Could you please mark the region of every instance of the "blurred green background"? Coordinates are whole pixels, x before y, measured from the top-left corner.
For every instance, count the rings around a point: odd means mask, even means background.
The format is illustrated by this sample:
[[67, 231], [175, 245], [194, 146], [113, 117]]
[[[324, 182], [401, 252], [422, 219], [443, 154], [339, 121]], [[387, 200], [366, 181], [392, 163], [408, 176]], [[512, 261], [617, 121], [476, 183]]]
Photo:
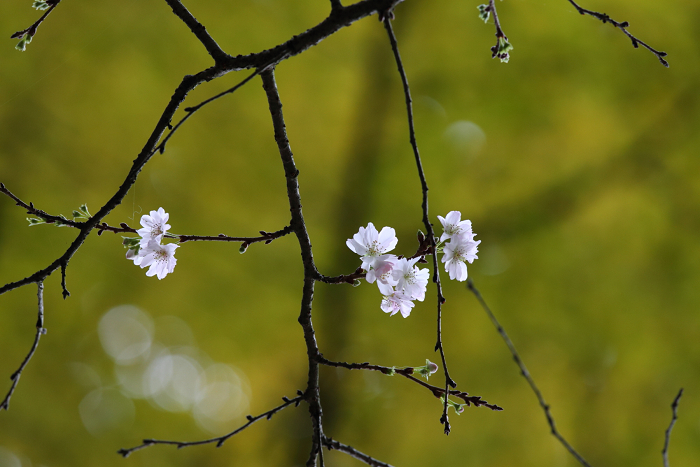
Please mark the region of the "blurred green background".
[[[407, 1], [397, 7], [394, 25], [413, 92], [418, 140], [430, 188], [431, 219], [455, 209], [471, 220], [482, 247], [469, 273], [504, 325], [548, 401], [562, 433], [593, 466], [659, 466], [671, 402], [680, 387], [686, 388], [669, 453], [674, 467], [700, 464], [700, 100], [696, 86], [700, 80], [700, 5], [695, 1], [591, 0], [582, 5], [630, 22], [630, 32], [669, 55], [670, 70], [609, 25], [579, 15], [567, 1], [498, 2], [501, 24], [515, 48], [507, 65], [490, 58], [494, 27], [479, 20], [475, 3], [462, 0]], [[310, 420], [305, 407], [289, 409], [246, 430], [219, 449], [153, 447], [122, 460], [115, 452], [149, 437], [190, 441], [228, 432], [306, 386], [306, 357], [298, 315], [302, 284], [298, 245], [292, 236], [239, 253], [236, 244], [188, 243], [178, 248], [176, 272], [160, 282], [126, 260], [119, 235], [91, 236], [69, 264], [70, 299], [62, 301], [58, 273], [46, 281], [46, 335], [23, 375], [8, 412], [0, 412], [0, 466], [302, 466], [309, 451]], [[95, 212], [116, 191], [181, 79], [212, 64], [204, 49], [163, 1], [63, 2], [47, 20], [25, 53], [15, 52], [11, 34], [30, 25], [39, 15], [26, 0], [0, 3], [0, 29], [6, 39], [0, 53], [0, 180], [19, 197], [50, 213], [67, 215], [84, 202]], [[374, 16], [356, 23], [278, 67], [277, 76], [290, 139], [297, 162], [305, 217], [322, 274], [352, 273], [360, 261], [344, 244], [360, 225], [393, 226], [399, 236], [398, 255], [414, 253], [421, 221], [420, 188], [408, 140], [403, 94], [384, 29]], [[323, 369], [321, 390], [327, 434], [395, 466], [577, 466], [552, 436], [535, 398], [488, 319], [462, 283], [446, 281], [443, 327], [448, 363], [459, 388], [506, 408], [502, 413], [474, 407], [451, 419], [454, 432], [446, 438], [439, 423], [441, 405], [430, 393], [400, 377]], [[162, 206], [169, 214], [173, 233], [248, 236], [283, 228], [289, 219], [282, 169], [261, 84], [259, 79], [199, 112], [144, 169], [134, 189], [106, 221], [137, 226], [141, 215]], [[435, 360], [435, 306], [432, 297], [418, 303], [409, 319], [382, 314], [378, 290], [368, 283], [356, 288], [318, 284], [313, 314], [320, 348], [329, 359], [404, 366]], [[272, 47], [324, 19], [330, 2], [235, 1], [186, 3], [228, 54], [246, 54]], [[27, 227], [26, 214], [5, 197], [0, 200], [0, 284], [20, 279], [49, 264], [67, 248], [77, 232], [48, 226]], [[35, 335], [36, 288], [31, 285], [0, 296], [0, 390], [3, 396]], [[192, 105], [238, 82], [250, 72], [239, 72], [198, 87], [184, 105]], [[344, 454], [326, 453], [329, 466], [360, 465]]]

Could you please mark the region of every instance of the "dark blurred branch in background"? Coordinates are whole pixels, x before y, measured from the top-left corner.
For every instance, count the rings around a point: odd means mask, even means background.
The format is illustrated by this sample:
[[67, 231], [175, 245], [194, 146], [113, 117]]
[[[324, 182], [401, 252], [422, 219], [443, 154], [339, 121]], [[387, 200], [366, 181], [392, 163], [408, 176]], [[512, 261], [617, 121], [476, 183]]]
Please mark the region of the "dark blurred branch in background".
[[484, 310], [487, 314], [501, 337], [510, 351], [515, 362], [518, 366], [522, 375], [527, 381], [537, 398], [540, 405], [544, 412], [551, 430], [552, 435], [556, 437], [560, 442], [576, 459], [580, 464], [586, 467], [592, 467], [588, 463], [566, 440], [558, 431], [553, 417], [550, 412], [550, 407], [545, 401], [541, 393], [519, 355], [514, 345], [501, 325], [484, 300], [480, 292], [475, 287], [471, 278], [467, 279], [467, 287], [475, 296]]

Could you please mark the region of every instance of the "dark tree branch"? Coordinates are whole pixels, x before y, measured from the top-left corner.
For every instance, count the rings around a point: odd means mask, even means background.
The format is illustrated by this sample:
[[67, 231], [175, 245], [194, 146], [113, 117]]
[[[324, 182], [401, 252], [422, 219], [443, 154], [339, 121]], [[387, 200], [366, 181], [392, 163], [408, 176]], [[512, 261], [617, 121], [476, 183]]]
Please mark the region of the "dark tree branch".
[[331, 450], [337, 450], [346, 453], [372, 467], [392, 467], [391, 465], [380, 461], [369, 456], [348, 445], [343, 444], [329, 437], [324, 436], [322, 440], [324, 446]]
[[172, 9], [176, 16], [177, 16], [188, 26], [191, 31], [204, 46], [217, 64], [221, 62], [228, 56], [219, 46], [206, 30], [206, 28], [200, 23], [196, 19], [179, 0], [165, 0]]
[[[337, 362], [328, 360], [321, 355], [318, 360], [319, 363], [327, 366], [344, 368], [352, 370], [365, 370], [378, 371], [386, 375], [398, 374], [430, 390], [434, 397], [439, 398], [444, 397], [446, 390], [443, 388], [432, 385], [414, 376], [414, 367], [399, 368], [374, 365], [367, 362], [361, 363], [357, 363]], [[454, 396], [464, 401], [465, 405], [484, 406], [497, 411], [504, 410], [497, 405], [488, 403], [479, 396], [470, 396], [469, 393], [456, 390], [449, 390], [449, 395]]]
[[193, 446], [211, 444], [216, 444], [216, 447], [220, 447], [224, 443], [230, 438], [247, 428], [254, 423], [264, 418], [270, 420], [275, 413], [293, 404], [297, 407], [303, 399], [303, 395], [301, 394], [291, 400], [283, 396], [284, 403], [266, 412], [254, 417], [250, 415], [246, 417], [248, 422], [235, 430], [225, 435], [219, 437], [203, 440], [189, 442], [151, 439], [144, 439], [143, 444], [127, 449], [121, 449], [116, 452], [125, 458], [134, 452], [154, 445], [175, 445], [178, 449]]
[[641, 45], [655, 55], [665, 67], [669, 67], [669, 63], [662, 57], [668, 56], [666, 52], [656, 50], [630, 33], [627, 29], [629, 25], [628, 21], [618, 22], [609, 17], [607, 14], [585, 9], [581, 7], [572, 0], [568, 0], [576, 9], [581, 15], [588, 15], [596, 18], [605, 23], [609, 23], [623, 32], [631, 41], [634, 48], [638, 48]]
[[274, 129], [274, 136], [282, 161], [287, 182], [287, 193], [290, 205], [291, 219], [291, 226], [299, 241], [304, 269], [304, 281], [300, 314], [298, 320], [302, 327], [306, 346], [309, 366], [307, 387], [303, 395], [308, 403], [313, 428], [312, 447], [306, 466], [311, 467], [316, 466], [316, 460], [320, 455], [320, 462], [323, 467], [322, 441], [323, 437], [322, 416], [322, 409], [320, 399], [318, 358], [320, 355], [312, 322], [312, 306], [315, 282], [318, 272], [314, 263], [311, 242], [304, 221], [298, 182], [299, 171], [296, 167], [287, 135], [282, 109], [282, 105], [276, 84], [273, 67], [261, 72], [263, 85], [267, 98]]
[[680, 399], [683, 393], [683, 388], [681, 388], [675, 398], [671, 406], [672, 410], [672, 418], [670, 423], [668, 427], [665, 432], [665, 439], [664, 446], [662, 452], [664, 467], [670, 467], [668, 456], [668, 451], [670, 440], [671, 433], [677, 419], [677, 410]]
[[[411, 96], [408, 82], [399, 52], [396, 38], [388, 15], [383, 22], [388, 34], [392, 49], [403, 86], [406, 104], [409, 130], [409, 137], [415, 160], [421, 184], [423, 198], [422, 203], [423, 220], [433, 252], [436, 250], [435, 235], [429, 218], [428, 197], [428, 187], [416, 141]], [[445, 378], [445, 392], [449, 391], [449, 387], [455, 388], [458, 384], [450, 377], [441, 336], [441, 319], [442, 309], [445, 299], [442, 293], [437, 255], [433, 254], [433, 261], [434, 272], [433, 281], [437, 287], [437, 341], [434, 349], [440, 352]], [[449, 434], [450, 430], [449, 418], [447, 413], [449, 401], [445, 398], [442, 416], [440, 420], [444, 427], [445, 434]]]
[[12, 384], [9, 391], [6, 395], [4, 399], [0, 404], [0, 411], [5, 410], [9, 410], [9, 406], [10, 400], [20, 379], [22, 372], [33, 356], [37, 348], [42, 335], [46, 334], [46, 330], [43, 326], [44, 322], [44, 311], [43, 292], [44, 286], [42, 281], [37, 283], [38, 291], [37, 290], [38, 303], [38, 316], [36, 324], [36, 332], [33, 344], [29, 352], [21, 364], [18, 370], [11, 375]]
[[537, 397], [539, 404], [543, 410], [551, 430], [552, 435], [559, 440], [562, 445], [566, 448], [579, 463], [585, 467], [591, 467], [589, 463], [574, 449], [558, 431], [556, 427], [555, 421], [550, 411], [550, 407], [545, 401], [541, 393], [519, 355], [514, 345], [508, 336], [506, 332], [494, 315], [478, 290], [474, 285], [472, 279], [468, 277], [467, 282], [467, 287], [475, 296], [484, 310], [487, 314], [501, 337], [509, 349], [514, 360], [518, 366], [522, 375], [526, 380]]

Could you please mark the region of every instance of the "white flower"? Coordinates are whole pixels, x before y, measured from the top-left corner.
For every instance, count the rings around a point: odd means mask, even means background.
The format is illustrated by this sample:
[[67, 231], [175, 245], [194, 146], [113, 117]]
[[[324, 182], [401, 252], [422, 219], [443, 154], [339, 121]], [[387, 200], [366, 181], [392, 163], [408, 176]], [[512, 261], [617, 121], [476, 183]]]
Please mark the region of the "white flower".
[[170, 243], [172, 244], [160, 245], [156, 240], [150, 240], [146, 247], [142, 247], [139, 252], [141, 259], [138, 264], [134, 258], [134, 263], [140, 265], [141, 269], [150, 266], [145, 275], [150, 276], [157, 275], [159, 280], [164, 278], [168, 273], [172, 273], [177, 261], [174, 257], [175, 250], [179, 245]]
[[161, 206], [157, 211], [150, 211], [150, 215], [143, 215], [140, 222], [143, 227], [136, 232], [142, 237], [140, 244], [142, 248], [147, 246], [152, 239], [159, 243], [161, 242], [164, 235], [171, 226], [167, 222], [170, 215], [164, 211]]
[[377, 257], [371, 269], [367, 272], [366, 279], [370, 284], [377, 281], [381, 291], [383, 285], [393, 286], [397, 284], [393, 277], [392, 273], [395, 266], [399, 259], [394, 255], [382, 255]]
[[409, 296], [406, 295], [399, 291], [397, 291], [383, 298], [381, 305], [381, 309], [392, 316], [400, 311], [402, 316], [405, 318], [409, 316], [414, 305]]
[[472, 227], [470, 220], [460, 221], [461, 217], [461, 213], [458, 211], [450, 211], [445, 218], [437, 216], [443, 226], [444, 232], [440, 238], [440, 242], [458, 235], [471, 234]]
[[366, 228], [360, 227], [358, 233], [355, 234], [352, 239], [347, 239], [346, 244], [351, 250], [361, 256], [362, 264], [362, 269], [369, 271], [371, 267], [380, 256], [394, 249], [398, 241], [395, 235], [395, 230], [389, 227], [385, 227], [378, 233], [371, 221]]
[[140, 265], [143, 258], [143, 257], [138, 254], [140, 253], [135, 250], [137, 249], [129, 249], [126, 254], [126, 258], [127, 260], [131, 260], [133, 261], [135, 265]]
[[467, 271], [466, 262], [472, 263], [474, 259], [477, 259], [478, 245], [482, 242], [473, 240], [474, 234], [470, 231], [468, 235], [460, 235], [452, 237], [450, 241], [444, 245], [444, 254], [442, 261], [445, 265], [445, 269], [449, 274], [450, 279], [461, 281], [467, 280]]
[[413, 265], [421, 258], [415, 258], [411, 259], [401, 258], [393, 269], [393, 277], [396, 282], [396, 290], [401, 291], [412, 299], [423, 301], [429, 277], [429, 273], [428, 269], [421, 269]]

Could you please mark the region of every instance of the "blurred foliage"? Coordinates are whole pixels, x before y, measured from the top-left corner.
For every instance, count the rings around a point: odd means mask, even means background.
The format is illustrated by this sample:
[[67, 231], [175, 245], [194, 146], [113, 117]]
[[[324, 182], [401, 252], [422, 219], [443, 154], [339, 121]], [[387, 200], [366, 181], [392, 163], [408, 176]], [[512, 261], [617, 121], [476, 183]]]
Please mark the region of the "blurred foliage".
[[[700, 153], [699, 42], [700, 5], [692, 0], [673, 2], [592, 0], [582, 5], [630, 22], [630, 32], [669, 55], [670, 70], [609, 25], [579, 15], [567, 2], [498, 2], [500, 20], [514, 48], [507, 66], [490, 58], [494, 29], [479, 20], [476, 1], [407, 1], [397, 7], [395, 27], [414, 97], [418, 141], [430, 187], [431, 216], [459, 209], [482, 240], [480, 257], [468, 271], [509, 333], [552, 408], [560, 430], [592, 465], [657, 466], [676, 391], [686, 388], [671, 444], [672, 466], [700, 463]], [[264, 412], [306, 385], [306, 353], [297, 319], [302, 284], [298, 245], [292, 235], [267, 245], [253, 244], [243, 256], [233, 244], [189, 243], [178, 249], [176, 272], [159, 282], [126, 260], [119, 235], [91, 236], [68, 266], [69, 300], [62, 301], [58, 273], [46, 281], [46, 335], [23, 376], [8, 412], [0, 413], [0, 459], [19, 459], [21, 466], [72, 466], [301, 465], [308, 454], [310, 422], [303, 405], [257, 424], [220, 447], [152, 447], [123, 461], [115, 452], [149, 437], [190, 440], [212, 436], [187, 413], [172, 413], [142, 399], [133, 400], [133, 414], [101, 430], [87, 431], [78, 406], [97, 386], [120, 395], [113, 361], [103, 348], [97, 332], [101, 317], [115, 306], [132, 304], [159, 323], [177, 317], [191, 329], [190, 346], [210, 359], [239, 369], [249, 385], [249, 414]], [[0, 180], [19, 197], [52, 214], [67, 214], [85, 202], [94, 213], [117, 189], [182, 77], [212, 64], [206, 52], [164, 2], [62, 2], [22, 54], [8, 38], [0, 52]], [[397, 228], [399, 255], [416, 251], [415, 232], [421, 227], [420, 188], [408, 140], [403, 96], [384, 30], [373, 16], [356, 23], [278, 67], [277, 74], [290, 140], [299, 169], [304, 212], [319, 269], [329, 275], [352, 272], [360, 263], [343, 242], [368, 221]], [[439, 402], [423, 389], [399, 377], [324, 368], [321, 389], [327, 434], [393, 465], [572, 466], [577, 464], [549, 433], [544, 416], [495, 331], [463, 284], [445, 283], [444, 338], [450, 370], [460, 388], [505, 408], [504, 413], [472, 408], [452, 418], [453, 434], [442, 435]], [[243, 236], [283, 228], [289, 219], [283, 176], [261, 83], [257, 80], [199, 112], [144, 169], [134, 189], [106, 221], [137, 226], [141, 214], [164, 206], [175, 233]], [[435, 307], [433, 299], [417, 304], [409, 320], [382, 314], [377, 289], [365, 283], [358, 288], [317, 284], [314, 316], [320, 349], [330, 359], [404, 366], [435, 360]], [[245, 54], [273, 47], [325, 18], [329, 2], [238, 1], [185, 3], [229, 54]], [[47, 226], [26, 227], [25, 213], [4, 197], [0, 201], [0, 284], [25, 277], [59, 257], [76, 232]], [[36, 318], [35, 287], [25, 287], [0, 297], [0, 392], [31, 345]], [[39, 17], [26, 0], [0, 3], [0, 28], [7, 38]], [[245, 71], [203, 85], [191, 93], [185, 105], [195, 104], [241, 80]], [[347, 456], [333, 452], [326, 459], [334, 466], [359, 465]], [[243, 424], [245, 413], [230, 421], [217, 435]]]

